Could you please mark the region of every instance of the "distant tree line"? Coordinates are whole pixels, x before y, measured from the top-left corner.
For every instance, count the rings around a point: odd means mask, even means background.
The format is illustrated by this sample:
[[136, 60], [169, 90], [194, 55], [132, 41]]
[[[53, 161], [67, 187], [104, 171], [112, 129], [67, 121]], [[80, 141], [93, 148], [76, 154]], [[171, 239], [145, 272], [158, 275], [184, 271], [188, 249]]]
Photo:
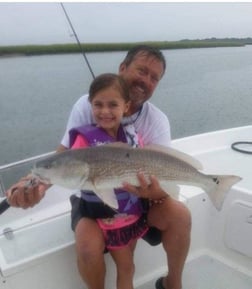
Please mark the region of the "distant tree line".
[[[129, 50], [133, 46], [140, 44], [145, 44], [153, 46], [158, 48], [162, 50], [171, 49], [203, 48], [217, 47], [243, 46], [252, 44], [252, 37], [246, 38], [223, 38], [221, 39], [217, 38], [197, 39], [193, 40], [185, 39], [178, 41], [149, 41], [145, 42], [123, 43], [85, 43], [81, 44], [81, 49], [87, 53], [90, 52], [101, 52], [118, 51], [122, 51]], [[67, 44], [36, 45], [3, 46], [0, 46], [0, 56], [15, 56], [22, 55], [29, 56], [33, 55], [54, 54], [80, 53], [80, 47], [76, 44], [71, 44], [67, 43]]]

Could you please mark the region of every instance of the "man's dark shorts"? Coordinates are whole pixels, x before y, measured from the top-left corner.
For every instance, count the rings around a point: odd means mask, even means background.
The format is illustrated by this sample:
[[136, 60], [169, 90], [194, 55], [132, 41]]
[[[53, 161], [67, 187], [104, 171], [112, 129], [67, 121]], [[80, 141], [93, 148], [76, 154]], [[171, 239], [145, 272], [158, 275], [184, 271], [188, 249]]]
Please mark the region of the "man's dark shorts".
[[[113, 209], [112, 209], [108, 206], [104, 204], [99, 204], [99, 206], [96, 202], [93, 207], [89, 202], [88, 206], [86, 201], [80, 198], [75, 195], [70, 196], [71, 207], [72, 205], [71, 214], [71, 227], [73, 231], [74, 231], [77, 224], [82, 217], [97, 218], [107, 218], [112, 217], [115, 213]], [[154, 227], [150, 227], [146, 234], [141, 238], [150, 244], [150, 245], [155, 246], [161, 243], [161, 231]], [[147, 200], [143, 200], [143, 206], [146, 213], [147, 214], [149, 208]]]

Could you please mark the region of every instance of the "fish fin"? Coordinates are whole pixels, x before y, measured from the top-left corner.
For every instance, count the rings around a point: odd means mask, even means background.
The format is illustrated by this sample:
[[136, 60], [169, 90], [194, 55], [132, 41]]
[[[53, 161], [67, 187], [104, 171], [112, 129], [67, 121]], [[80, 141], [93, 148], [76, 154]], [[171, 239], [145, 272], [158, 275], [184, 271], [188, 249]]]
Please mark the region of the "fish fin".
[[180, 187], [178, 185], [171, 183], [164, 182], [163, 184], [161, 181], [161, 185], [162, 187], [168, 195], [177, 200], [178, 200], [179, 196]]
[[118, 209], [118, 202], [113, 188], [109, 187], [99, 187], [99, 185], [95, 184], [94, 185], [94, 193], [106, 204], [111, 207], [115, 209]]
[[193, 167], [198, 170], [202, 170], [203, 168], [203, 167], [199, 160], [198, 160], [190, 155], [187, 154], [181, 151], [177, 150], [173, 148], [155, 144], [151, 144], [144, 147], [143, 149], [147, 149], [165, 153], [172, 156], [177, 158], [189, 164]]
[[216, 184], [213, 188], [213, 186], [209, 189], [206, 188], [205, 190], [213, 204], [216, 208], [219, 212], [220, 211], [223, 205], [224, 200], [228, 192], [232, 186], [241, 180], [242, 180], [242, 178], [238, 176], [226, 175], [219, 175], [215, 176], [210, 176], [215, 184]]

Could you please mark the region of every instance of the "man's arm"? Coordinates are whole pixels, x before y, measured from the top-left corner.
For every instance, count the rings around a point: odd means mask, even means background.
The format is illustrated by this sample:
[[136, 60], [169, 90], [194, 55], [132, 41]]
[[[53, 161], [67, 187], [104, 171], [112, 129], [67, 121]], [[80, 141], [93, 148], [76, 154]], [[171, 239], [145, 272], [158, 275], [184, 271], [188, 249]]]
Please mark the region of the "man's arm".
[[10, 187], [6, 192], [6, 196], [9, 204], [14, 207], [20, 207], [24, 209], [31, 207], [35, 205], [40, 202], [40, 200], [44, 197], [46, 190], [51, 186], [41, 183], [40, 182], [32, 186], [27, 186], [27, 182], [31, 180], [32, 176], [27, 175], [29, 176], [23, 178], [19, 180], [19, 182]]

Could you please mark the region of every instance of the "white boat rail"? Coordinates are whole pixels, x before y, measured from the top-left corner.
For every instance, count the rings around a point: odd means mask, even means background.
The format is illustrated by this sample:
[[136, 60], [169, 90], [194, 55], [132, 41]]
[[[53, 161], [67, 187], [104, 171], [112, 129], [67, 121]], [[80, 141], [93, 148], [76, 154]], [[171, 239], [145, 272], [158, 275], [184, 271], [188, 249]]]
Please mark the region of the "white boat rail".
[[42, 154], [38, 155], [28, 158], [15, 162], [9, 163], [10, 164], [1, 165], [0, 168], [0, 173], [3, 170], [10, 169], [10, 168], [25, 164], [38, 159], [41, 158], [48, 156], [56, 152], [54, 151], [50, 152], [49, 152]]

